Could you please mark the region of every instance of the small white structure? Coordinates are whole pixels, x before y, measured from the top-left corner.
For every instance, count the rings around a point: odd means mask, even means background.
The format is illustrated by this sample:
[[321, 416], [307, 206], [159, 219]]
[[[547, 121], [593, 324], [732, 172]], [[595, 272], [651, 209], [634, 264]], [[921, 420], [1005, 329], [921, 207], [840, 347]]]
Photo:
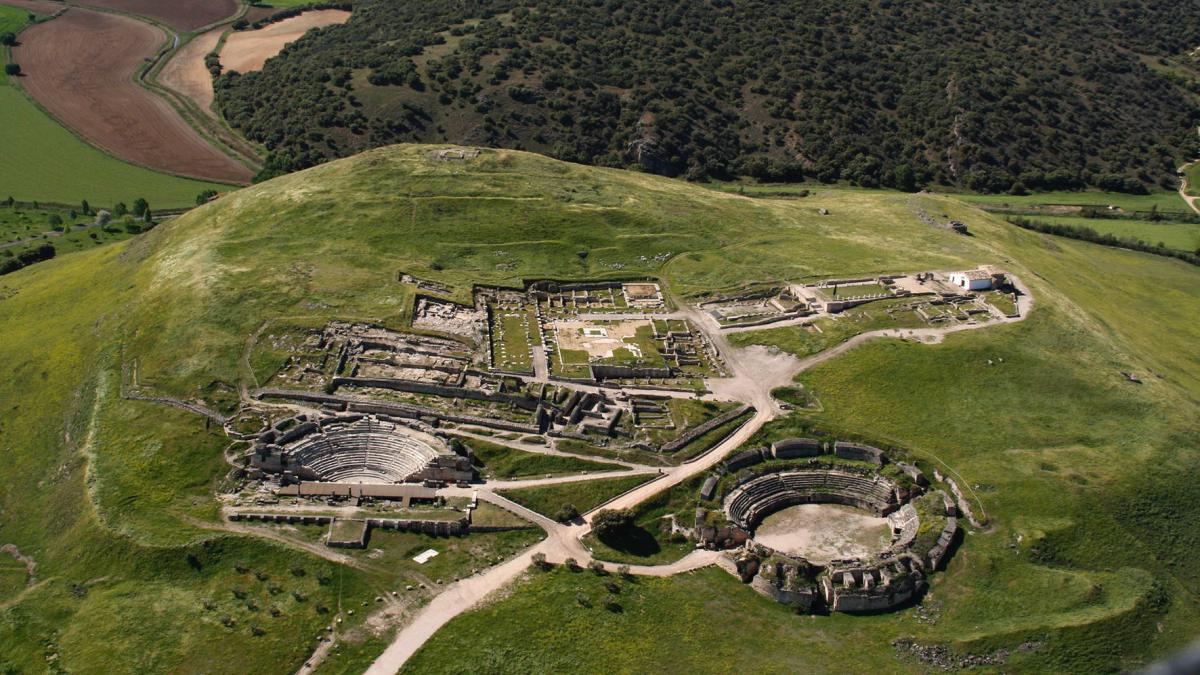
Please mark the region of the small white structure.
[[967, 271], [950, 273], [948, 277], [952, 284], [967, 290], [973, 291], [986, 290], [992, 288], [993, 284], [993, 279], [992, 275], [989, 271], [982, 269], [976, 269]]

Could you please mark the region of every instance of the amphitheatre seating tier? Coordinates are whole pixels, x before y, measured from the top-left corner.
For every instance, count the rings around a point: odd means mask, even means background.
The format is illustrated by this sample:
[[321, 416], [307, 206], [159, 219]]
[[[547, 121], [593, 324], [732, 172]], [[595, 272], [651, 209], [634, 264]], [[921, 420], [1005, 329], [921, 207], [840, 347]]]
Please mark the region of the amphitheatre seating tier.
[[325, 433], [311, 433], [288, 450], [289, 463], [307, 469], [298, 473], [311, 473], [314, 478], [327, 481], [364, 480], [391, 482], [402, 482], [421, 472], [440, 455], [438, 451], [421, 441], [396, 430], [394, 425], [369, 419], [363, 419], [344, 425], [328, 425]]
[[726, 499], [725, 506], [728, 517], [744, 529], [751, 529], [763, 518], [769, 514], [792, 505], [808, 503], [841, 503], [882, 513], [894, 504], [894, 485], [884, 479], [833, 470], [802, 470], [767, 474], [750, 480], [735, 488]]
[[905, 504], [899, 510], [888, 516], [889, 524], [897, 535], [891, 546], [892, 551], [905, 550], [911, 545], [918, 533], [920, 521], [916, 509], [910, 504]]

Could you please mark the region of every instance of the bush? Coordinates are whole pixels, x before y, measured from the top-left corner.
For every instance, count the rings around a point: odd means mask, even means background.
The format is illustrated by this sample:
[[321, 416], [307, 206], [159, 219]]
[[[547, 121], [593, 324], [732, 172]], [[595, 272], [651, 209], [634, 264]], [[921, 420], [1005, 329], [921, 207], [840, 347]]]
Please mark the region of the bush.
[[537, 552], [532, 555], [532, 564], [539, 569], [543, 571], [549, 569], [550, 566], [548, 562], [545, 554], [541, 552]]
[[579, 569], [578, 562], [575, 558], [569, 557], [564, 561], [564, 565], [571, 571], [576, 571]]
[[14, 63], [9, 63], [5, 65], [4, 71], [6, 75], [11, 76], [19, 76], [21, 73], [21, 68], [18, 64]]
[[599, 539], [610, 539], [624, 532], [633, 526], [634, 520], [632, 512], [627, 509], [617, 510], [605, 509], [598, 512], [592, 519], [592, 529]]
[[572, 504], [565, 504], [554, 514], [554, 519], [559, 522], [568, 522], [578, 518], [580, 514], [577, 508]]
[[598, 576], [602, 576], [605, 574], [606, 570], [602, 562], [596, 560], [592, 560], [588, 565], [588, 568], [594, 572]]

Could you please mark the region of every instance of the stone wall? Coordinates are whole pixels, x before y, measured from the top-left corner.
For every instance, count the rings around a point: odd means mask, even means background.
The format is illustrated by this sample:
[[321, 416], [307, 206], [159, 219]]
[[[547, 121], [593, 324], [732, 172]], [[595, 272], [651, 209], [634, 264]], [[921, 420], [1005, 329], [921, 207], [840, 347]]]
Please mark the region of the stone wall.
[[673, 372], [668, 368], [634, 367], [610, 365], [593, 364], [589, 366], [592, 380], [619, 379], [667, 379], [673, 377]]
[[413, 393], [419, 393], [443, 397], [467, 399], [510, 404], [532, 412], [536, 409], [538, 401], [533, 398], [502, 393], [492, 393], [471, 389], [403, 379], [382, 378], [336, 377], [332, 379], [332, 386], [371, 387]]
[[684, 447], [705, 434], [755, 409], [751, 406], [743, 405], [737, 408], [730, 410], [688, 430], [675, 439], [663, 444], [658, 451], [665, 453], [674, 452]]
[[771, 453], [777, 459], [787, 459], [818, 456], [826, 453], [824, 446], [819, 440], [807, 438], [783, 439], [771, 444]]
[[834, 447], [834, 455], [840, 458], [844, 459], [869, 462], [881, 467], [886, 458], [882, 451], [874, 447], [850, 443], [841, 442], [837, 442]]

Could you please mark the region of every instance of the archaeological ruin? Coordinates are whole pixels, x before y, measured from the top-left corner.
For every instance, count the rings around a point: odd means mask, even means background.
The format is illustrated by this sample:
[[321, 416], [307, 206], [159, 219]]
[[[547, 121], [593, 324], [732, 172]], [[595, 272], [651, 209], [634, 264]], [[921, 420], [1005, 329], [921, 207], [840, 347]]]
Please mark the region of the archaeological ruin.
[[[802, 611], [875, 612], [892, 609], [915, 599], [927, 588], [929, 575], [942, 567], [958, 536], [956, 503], [943, 491], [927, 491], [928, 481], [916, 466], [900, 462], [893, 465], [881, 450], [867, 445], [811, 439], [788, 439], [775, 442], [768, 447], [745, 450], [728, 458], [708, 477], [701, 488], [695, 535], [702, 546], [734, 551], [738, 574], [757, 591]], [[824, 563], [771, 548], [755, 540], [756, 529], [769, 515], [803, 504], [835, 504], [849, 506], [887, 520], [891, 541], [873, 553], [853, 558], [836, 558]]]

